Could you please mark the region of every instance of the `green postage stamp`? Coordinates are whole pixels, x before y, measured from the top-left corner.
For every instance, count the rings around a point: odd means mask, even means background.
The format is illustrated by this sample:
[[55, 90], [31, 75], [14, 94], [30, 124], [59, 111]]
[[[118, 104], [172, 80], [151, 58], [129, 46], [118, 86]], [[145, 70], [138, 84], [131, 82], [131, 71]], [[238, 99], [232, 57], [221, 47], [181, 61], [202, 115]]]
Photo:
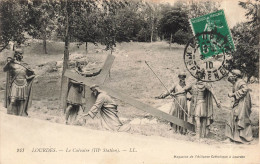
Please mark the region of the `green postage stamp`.
[[201, 55], [205, 58], [216, 55], [225, 53], [226, 54], [227, 54], [234, 51], [235, 47], [232, 39], [230, 31], [228, 27], [224, 12], [223, 10], [220, 10], [215, 12], [195, 18], [190, 19], [190, 24], [191, 24], [194, 35], [197, 36], [198, 42], [200, 46], [199, 48]]

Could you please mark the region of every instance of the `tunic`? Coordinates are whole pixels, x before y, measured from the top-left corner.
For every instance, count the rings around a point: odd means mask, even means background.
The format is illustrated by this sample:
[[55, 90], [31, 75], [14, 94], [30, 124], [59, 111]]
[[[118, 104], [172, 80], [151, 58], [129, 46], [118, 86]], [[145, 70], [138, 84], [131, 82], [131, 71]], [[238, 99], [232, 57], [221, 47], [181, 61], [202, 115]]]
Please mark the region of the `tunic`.
[[251, 122], [249, 118], [251, 113], [251, 99], [246, 82], [244, 80], [240, 79], [234, 84], [233, 89], [233, 93], [235, 94], [234, 99], [234, 103], [232, 107], [232, 111], [228, 120], [227, 121], [225, 132], [225, 135], [234, 141], [241, 142], [249, 141], [253, 140]]
[[97, 97], [97, 99], [95, 103], [92, 107], [88, 113], [92, 119], [93, 118], [98, 114], [96, 113], [100, 112], [101, 118], [101, 125], [104, 129], [108, 130], [119, 131], [126, 131], [130, 130], [130, 127], [128, 126], [123, 126], [123, 125], [119, 119], [118, 114], [117, 116], [118, 111], [117, 108], [117, 104], [113, 101], [111, 97], [104, 92], [101, 92]]
[[[85, 95], [85, 86], [74, 80], [70, 79], [69, 82], [68, 88], [67, 103], [74, 105], [82, 106], [82, 97], [86, 96]], [[98, 75], [101, 71], [100, 69], [98, 72], [91, 73], [79, 72], [76, 67], [73, 71], [76, 73], [86, 77], [90, 77]]]
[[15, 99], [18, 100], [26, 100], [28, 96], [27, 90], [28, 90], [27, 86], [26, 73], [26, 69], [23, 67], [18, 65], [14, 65], [14, 67], [16, 67], [14, 71], [15, 76], [16, 76], [11, 85], [11, 88], [10, 97]]
[[27, 78], [26, 80], [27, 72], [27, 68], [23, 67], [24, 66], [17, 64], [13, 63], [9, 65], [11, 65], [12, 69], [10, 70], [12, 75], [11, 87], [10, 98], [13, 98], [17, 100], [26, 100], [28, 98], [28, 94], [27, 89], [28, 91], [27, 84]]
[[[188, 114], [187, 105], [187, 95], [185, 91], [185, 85], [183, 86], [179, 85], [181, 84], [176, 84], [178, 85], [173, 86], [171, 90], [169, 91], [172, 93], [184, 92], [184, 93], [176, 95], [176, 100], [173, 100], [173, 103], [169, 114], [170, 114], [181, 119], [185, 121], [187, 121], [187, 115], [184, 113], [183, 108]], [[179, 129], [181, 133], [185, 131], [185, 129], [172, 123], [171, 122], [171, 126], [174, 128], [175, 132], [179, 127]], [[177, 100], [178, 102], [178, 103], [176, 102]]]
[[69, 85], [69, 90], [67, 99], [67, 103], [74, 105], [82, 105], [82, 95], [84, 90], [83, 86], [84, 88], [84, 86], [73, 80], [70, 80]]
[[[191, 92], [192, 94], [191, 106], [190, 107], [189, 115], [191, 115], [195, 117], [203, 117], [207, 119], [206, 127], [213, 123], [213, 98], [212, 93], [213, 95], [213, 90], [211, 86], [208, 84], [201, 81], [198, 81], [195, 85], [188, 87], [186, 90]], [[193, 121], [194, 123], [194, 120]]]
[[3, 71], [8, 72], [7, 75], [7, 79], [6, 96], [6, 100], [5, 107], [8, 107], [10, 102], [9, 100], [12, 99], [20, 101], [25, 101], [24, 108], [25, 109], [21, 109], [18, 112], [19, 115], [28, 115], [27, 112], [28, 108], [31, 104], [31, 93], [33, 78], [29, 79], [26, 78], [34, 75], [34, 72], [29, 68], [28, 68], [26, 63], [20, 63], [15, 61], [9, 63], [4, 66]]

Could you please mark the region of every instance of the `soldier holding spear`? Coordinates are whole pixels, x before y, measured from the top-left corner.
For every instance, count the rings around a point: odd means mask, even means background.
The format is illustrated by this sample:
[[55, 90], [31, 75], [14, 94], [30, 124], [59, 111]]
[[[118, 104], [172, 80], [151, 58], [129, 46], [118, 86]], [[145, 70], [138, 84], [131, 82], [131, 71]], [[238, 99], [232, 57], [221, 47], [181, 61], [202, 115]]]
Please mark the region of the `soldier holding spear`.
[[[174, 85], [170, 90], [170, 92], [167, 91], [166, 93], [159, 95], [161, 96], [155, 97], [161, 99], [166, 97], [170, 95], [175, 97], [177, 98], [173, 100], [172, 108], [171, 106], [170, 114], [181, 119], [185, 121], [187, 121], [188, 117], [187, 111], [188, 113], [187, 102], [187, 94], [185, 91], [186, 84], [185, 81], [186, 76], [184, 73], [180, 73], [178, 76], [179, 79], [179, 83]], [[188, 130], [180, 126], [178, 126], [172, 123], [170, 123], [171, 126], [173, 131], [182, 134], [186, 134], [187, 131]]]
[[[173, 98], [174, 102], [171, 109], [170, 114], [181, 119], [185, 121], [187, 121], [187, 115], [188, 117], [187, 108], [187, 100], [186, 93], [184, 89], [185, 85], [186, 87], [185, 80], [186, 76], [184, 73], [180, 73], [178, 76], [180, 80], [179, 84], [173, 86], [171, 90], [168, 90], [167, 88], [160, 79], [155, 73], [146, 61], [145, 62], [149, 68], [158, 79], [164, 87], [165, 88], [167, 92], [155, 98], [164, 98], [170, 95]], [[172, 127], [173, 131], [182, 134], [186, 134], [187, 131], [188, 130], [180, 126], [178, 126], [172, 123], [170, 123], [171, 127]], [[176, 99], [175, 97], [176, 95]]]

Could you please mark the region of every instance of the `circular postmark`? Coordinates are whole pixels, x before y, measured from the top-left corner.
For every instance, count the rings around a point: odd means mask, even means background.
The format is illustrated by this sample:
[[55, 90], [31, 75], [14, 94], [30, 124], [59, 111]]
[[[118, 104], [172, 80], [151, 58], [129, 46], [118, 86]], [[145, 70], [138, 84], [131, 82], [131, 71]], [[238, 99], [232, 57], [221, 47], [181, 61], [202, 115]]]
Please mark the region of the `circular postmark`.
[[232, 49], [227, 38], [222, 35], [218, 33], [210, 32], [203, 32], [196, 35], [192, 38], [189, 41], [186, 45], [184, 52], [184, 62], [186, 67], [193, 77], [197, 78], [197, 74], [199, 70], [200, 71], [204, 72], [203, 74], [202, 81], [211, 82], [220, 80], [228, 74], [228, 72], [225, 67], [226, 55], [231, 53]]

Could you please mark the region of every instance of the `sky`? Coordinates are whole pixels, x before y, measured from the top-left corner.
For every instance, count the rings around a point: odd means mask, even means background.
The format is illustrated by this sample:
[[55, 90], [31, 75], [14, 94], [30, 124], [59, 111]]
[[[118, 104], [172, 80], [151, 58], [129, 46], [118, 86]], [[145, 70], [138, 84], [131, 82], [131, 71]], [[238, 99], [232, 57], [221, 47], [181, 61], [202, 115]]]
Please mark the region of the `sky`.
[[227, 21], [228, 24], [231, 28], [237, 24], [235, 23], [237, 23], [241, 22], [246, 21], [246, 17], [245, 16], [246, 10], [244, 9], [240, 6], [238, 4], [239, 1], [235, 0], [228, 0], [230, 1], [225, 1], [221, 2], [221, 9], [224, 9], [224, 11]]
[[[245, 14], [246, 10], [242, 8], [242, 7], [238, 5], [239, 1], [247, 1], [245, 0], [218, 0], [216, 1], [220, 2], [220, 9], [223, 9], [227, 20], [227, 22], [230, 28], [231, 28], [237, 24], [237, 23], [241, 22], [246, 21], [246, 19]], [[149, 0], [147, 1], [151, 1], [159, 3], [168, 3], [173, 4], [178, 0]], [[200, 1], [198, 0], [193, 0], [194, 1]], [[193, 1], [191, 0], [189, 0], [189, 1]], [[182, 0], [184, 1], [186, 0]], [[204, 0], [201, 0], [202, 1]]]

